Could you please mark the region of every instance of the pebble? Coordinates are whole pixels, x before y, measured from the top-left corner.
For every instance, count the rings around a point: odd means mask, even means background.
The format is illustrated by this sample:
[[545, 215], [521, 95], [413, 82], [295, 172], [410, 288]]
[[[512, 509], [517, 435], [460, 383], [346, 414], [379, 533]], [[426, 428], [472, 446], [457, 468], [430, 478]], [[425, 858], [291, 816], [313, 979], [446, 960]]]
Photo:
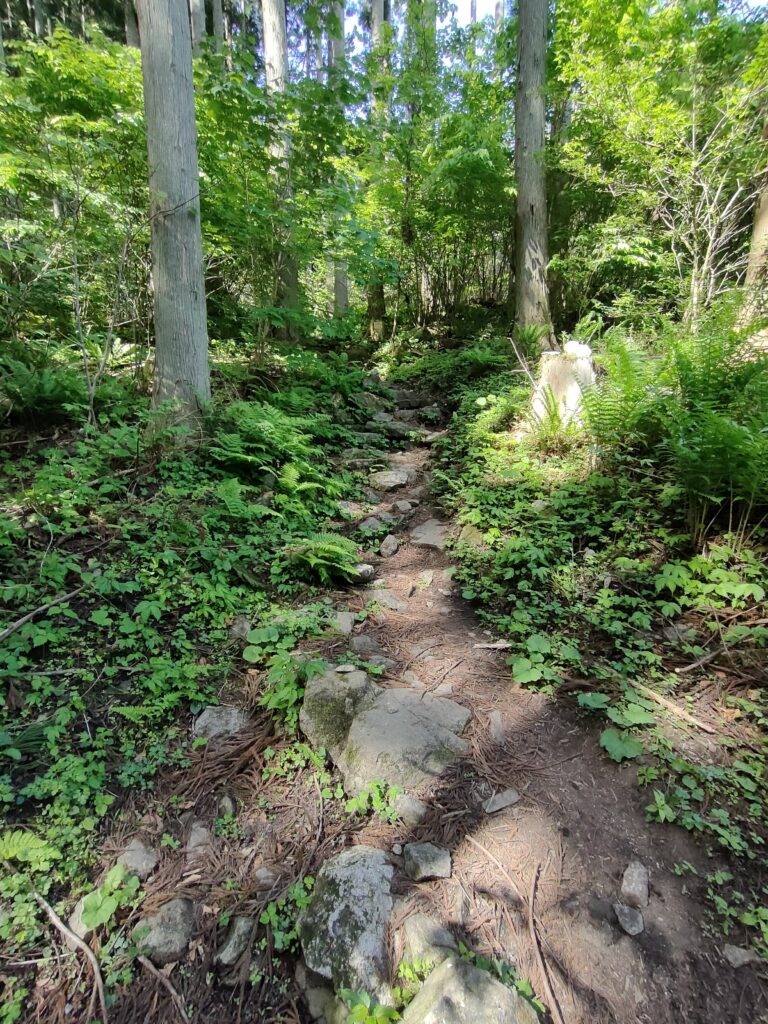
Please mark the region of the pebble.
[[394, 803], [394, 808], [403, 823], [410, 826], [415, 826], [421, 823], [429, 812], [429, 805], [417, 798], [407, 793], [402, 793], [395, 798]]
[[347, 635], [351, 634], [355, 624], [356, 618], [356, 613], [346, 610], [339, 610], [333, 621], [333, 627], [335, 631], [343, 635]]
[[211, 834], [207, 827], [200, 821], [194, 821], [191, 827], [188, 840], [185, 849], [187, 863], [191, 863], [209, 855], [212, 850], [212, 839]]
[[218, 949], [214, 959], [215, 965], [227, 968], [234, 966], [246, 951], [253, 929], [254, 922], [252, 918], [244, 916], [237, 916], [233, 919], [224, 943]]
[[621, 889], [621, 901], [630, 907], [639, 908], [649, 906], [649, 871], [640, 861], [634, 860], [627, 867], [624, 872]]
[[619, 924], [626, 933], [631, 936], [635, 936], [641, 933], [644, 929], [644, 919], [642, 914], [639, 910], [616, 901], [613, 905], [613, 909], [616, 914]]
[[380, 545], [379, 552], [382, 557], [390, 557], [397, 553], [400, 547], [400, 541], [394, 534], [388, 534]]
[[355, 567], [352, 580], [353, 583], [370, 583], [375, 577], [376, 573], [374, 568], [372, 565], [365, 563], [358, 563]]
[[450, 878], [452, 869], [450, 851], [430, 843], [409, 843], [404, 846], [404, 865], [406, 874], [416, 882], [426, 881], [441, 878]]
[[117, 863], [123, 865], [129, 873], [137, 876], [142, 881], [149, 877], [156, 867], [159, 861], [159, 854], [139, 839], [134, 838], [117, 859]]
[[350, 640], [350, 649], [354, 652], [361, 655], [376, 655], [381, 653], [383, 649], [380, 643], [373, 637], [365, 633], [361, 633]]
[[516, 804], [520, 799], [520, 794], [513, 788], [509, 788], [485, 800], [482, 806], [484, 810], [487, 814], [492, 814]]
[[732, 968], [737, 969], [751, 964], [760, 962], [760, 958], [754, 950], [741, 948], [731, 944], [726, 943], [723, 947], [723, 953], [727, 961]]

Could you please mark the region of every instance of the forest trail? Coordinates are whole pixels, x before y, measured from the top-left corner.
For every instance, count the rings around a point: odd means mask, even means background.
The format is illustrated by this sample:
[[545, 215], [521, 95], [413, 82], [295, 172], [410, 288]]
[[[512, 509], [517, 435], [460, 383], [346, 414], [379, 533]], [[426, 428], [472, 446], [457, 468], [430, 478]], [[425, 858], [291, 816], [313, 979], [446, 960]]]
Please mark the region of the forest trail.
[[[680, 830], [647, 823], [642, 812], [647, 799], [629, 771], [611, 763], [600, 753], [597, 730], [564, 702], [513, 684], [503, 648], [483, 626], [457, 590], [445, 544], [457, 531], [430, 496], [429, 448], [418, 444], [373, 460], [373, 469], [385, 463], [409, 482], [391, 491], [370, 491], [358, 515], [384, 516], [400, 545], [388, 558], [369, 551], [377, 573], [373, 583], [332, 593], [337, 611], [354, 613], [337, 631], [301, 643], [302, 654], [336, 665], [373, 658], [384, 670], [375, 680], [384, 690], [408, 688], [425, 699], [445, 697], [471, 712], [463, 737], [468, 747], [445, 772], [411, 791], [429, 807], [419, 824], [389, 823], [378, 816], [350, 817], [338, 800], [321, 797], [316, 770], [289, 735], [276, 734], [272, 715], [257, 709], [248, 728], [199, 752], [192, 766], [165, 780], [158, 799], [177, 813], [178, 848], [164, 849], [159, 869], [146, 885], [145, 916], [174, 896], [191, 900], [196, 913], [191, 964], [170, 975], [186, 1005], [196, 1007], [195, 1021], [304, 1021], [328, 1019], [307, 1010], [329, 997], [300, 969], [294, 983], [291, 952], [298, 947], [291, 888], [352, 844], [382, 849], [394, 869], [392, 888], [395, 902], [387, 939], [391, 982], [402, 959], [415, 956], [405, 945], [405, 921], [415, 913], [424, 914], [477, 954], [510, 963], [550, 1011], [554, 1024], [737, 1024], [768, 1020], [765, 993], [751, 970], [733, 971], [703, 928], [704, 902], [691, 877], [677, 877], [673, 867], [686, 861], [706, 871], [704, 853]], [[632, 937], [619, 926], [613, 906], [620, 898], [623, 872], [635, 860], [650, 873], [650, 902], [642, 908], [643, 931]], [[121, 1023], [173, 1013], [169, 992], [146, 974], [129, 989], [116, 1018]], [[406, 874], [403, 853], [407, 842], [431, 842], [451, 853], [451, 877], [415, 883]], [[241, 684], [221, 695], [224, 702], [256, 708], [260, 674], [247, 672]], [[276, 906], [269, 945], [254, 943], [262, 913]], [[145, 813], [134, 832], [172, 831], [171, 814], [163, 821]], [[495, 811], [486, 802], [499, 793], [509, 805]], [[122, 829], [110, 846], [115, 852], [130, 834]], [[240, 922], [241, 940], [229, 945], [235, 929], [230, 921]]]
[[[674, 875], [674, 865], [686, 861], [697, 865], [704, 859], [687, 834], [647, 823], [642, 812], [647, 797], [634, 782], [632, 770], [622, 770], [600, 755], [597, 732], [559, 702], [513, 684], [503, 651], [487, 647], [494, 641], [452, 584], [450, 556], [443, 550], [408, 543], [415, 527], [442, 517], [427, 497], [430, 463], [423, 447], [392, 455], [391, 468], [416, 471], [415, 483], [383, 499], [369, 514], [389, 508], [393, 498], [419, 501], [398, 553], [377, 563], [378, 582], [408, 606], [404, 611], [385, 610], [358, 630], [376, 639], [384, 655], [397, 663], [387, 672], [387, 686], [415, 685], [431, 695], [451, 697], [473, 713], [465, 733], [471, 751], [434, 785], [419, 794], [433, 810], [416, 830], [393, 827], [385, 838], [391, 843], [428, 840], [452, 852], [451, 878], [405, 887], [403, 916], [418, 908], [439, 919], [470, 947], [511, 962], [544, 1002], [553, 991], [564, 1022], [735, 1022], [767, 1020], [765, 996], [744, 972], [734, 973], [701, 930], [703, 904], [685, 892], [685, 880]], [[650, 871], [651, 894], [641, 935], [630, 937], [618, 925], [611, 905], [619, 900], [623, 871], [635, 859]], [[521, 800], [505, 809], [486, 815], [481, 803], [510, 787], [518, 791]], [[366, 598], [362, 595], [348, 606], [361, 611]], [[378, 824], [370, 827], [381, 840], [384, 829]], [[374, 842], [364, 829], [358, 841]], [[529, 905], [535, 878], [534, 907]]]

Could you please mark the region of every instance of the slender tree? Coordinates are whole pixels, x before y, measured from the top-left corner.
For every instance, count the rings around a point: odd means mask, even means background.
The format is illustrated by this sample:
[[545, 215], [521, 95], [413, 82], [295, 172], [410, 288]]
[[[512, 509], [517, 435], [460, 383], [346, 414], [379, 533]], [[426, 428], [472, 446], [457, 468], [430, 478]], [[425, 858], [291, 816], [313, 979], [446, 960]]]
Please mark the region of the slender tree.
[[134, 0], [123, 0], [124, 22], [125, 28], [126, 44], [131, 47], [140, 48], [138, 25]]
[[[372, 60], [370, 70], [371, 91], [370, 106], [374, 129], [373, 134], [374, 144], [372, 148], [371, 158], [374, 165], [382, 159], [379, 150], [380, 127], [386, 115], [386, 104], [377, 97], [377, 86], [379, 78], [386, 70], [388, 60], [382, 51], [385, 40], [384, 26], [389, 23], [390, 5], [384, 0], [372, 0], [371, 11], [371, 40]], [[369, 338], [375, 342], [383, 342], [386, 316], [386, 298], [383, 280], [375, 276], [367, 285], [367, 313]]]
[[544, 159], [545, 133], [545, 85], [548, 0], [520, 0], [518, 19], [518, 59], [515, 122], [515, 165], [517, 185], [515, 282], [516, 320], [521, 328], [539, 328], [541, 332], [541, 349], [553, 349], [555, 345], [550, 313], [547, 279], [548, 250], [546, 189]]
[[189, 14], [191, 26], [192, 38], [192, 50], [194, 57], [199, 54], [201, 44], [206, 34], [206, 23], [205, 0], [189, 0]]
[[152, 272], [156, 358], [153, 404], [170, 400], [177, 405], [180, 416], [197, 416], [201, 402], [210, 398], [207, 325], [202, 249], [190, 23], [186, 0], [138, 0], [137, 8], [141, 47], [151, 212]]
[[221, 51], [225, 35], [224, 17], [223, 0], [212, 0], [211, 8], [212, 16], [212, 25], [214, 44], [217, 53]]
[[[757, 196], [745, 283], [745, 300], [739, 321], [746, 324], [757, 317], [768, 313], [768, 166], [764, 172], [759, 192]], [[763, 127], [763, 139], [768, 145], [768, 116]]]
[[[336, 68], [343, 64], [345, 57], [345, 11], [344, 0], [334, 0], [333, 11], [335, 24], [333, 30], [329, 35], [329, 63], [331, 67]], [[345, 260], [338, 259], [333, 261], [332, 273], [333, 311], [334, 316], [339, 317], [346, 315], [348, 308], [348, 289], [347, 264]]]

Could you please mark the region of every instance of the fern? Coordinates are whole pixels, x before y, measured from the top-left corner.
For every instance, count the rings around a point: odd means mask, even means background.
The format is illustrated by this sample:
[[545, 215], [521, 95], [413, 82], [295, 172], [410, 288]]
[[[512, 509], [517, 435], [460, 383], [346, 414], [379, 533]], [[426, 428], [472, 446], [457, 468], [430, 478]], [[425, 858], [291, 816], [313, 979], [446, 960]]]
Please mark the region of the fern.
[[60, 857], [59, 851], [43, 840], [33, 834], [21, 829], [7, 830], [0, 834], [0, 861], [8, 861], [29, 865], [32, 870], [36, 872], [46, 873], [50, 871], [54, 861]]
[[312, 575], [317, 576], [322, 583], [329, 583], [339, 578], [349, 579], [353, 578], [358, 561], [357, 546], [350, 540], [337, 534], [319, 533], [287, 546], [283, 550], [288, 562], [295, 567], [307, 569]]

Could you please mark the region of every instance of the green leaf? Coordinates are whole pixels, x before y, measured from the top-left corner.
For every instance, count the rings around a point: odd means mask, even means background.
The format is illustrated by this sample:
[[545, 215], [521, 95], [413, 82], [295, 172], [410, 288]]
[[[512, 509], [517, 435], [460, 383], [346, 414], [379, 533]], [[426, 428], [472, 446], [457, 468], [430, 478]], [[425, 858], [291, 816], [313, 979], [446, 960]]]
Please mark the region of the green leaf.
[[629, 703], [622, 708], [612, 707], [607, 712], [608, 717], [615, 723], [622, 728], [630, 728], [635, 726], [655, 724], [655, 716], [637, 704]]
[[600, 745], [614, 761], [618, 762], [636, 757], [644, 752], [644, 747], [638, 740], [624, 735], [615, 729], [607, 728], [600, 735]]
[[541, 634], [534, 634], [527, 639], [526, 646], [529, 652], [537, 652], [543, 654], [551, 653], [552, 647], [549, 638]]
[[512, 668], [513, 677], [515, 681], [522, 684], [537, 681], [542, 678], [543, 671], [529, 659], [524, 657], [514, 658], [511, 664]]
[[602, 693], [601, 692], [589, 693], [579, 694], [577, 700], [579, 706], [594, 710], [601, 710], [607, 708], [609, 703], [609, 695]]

